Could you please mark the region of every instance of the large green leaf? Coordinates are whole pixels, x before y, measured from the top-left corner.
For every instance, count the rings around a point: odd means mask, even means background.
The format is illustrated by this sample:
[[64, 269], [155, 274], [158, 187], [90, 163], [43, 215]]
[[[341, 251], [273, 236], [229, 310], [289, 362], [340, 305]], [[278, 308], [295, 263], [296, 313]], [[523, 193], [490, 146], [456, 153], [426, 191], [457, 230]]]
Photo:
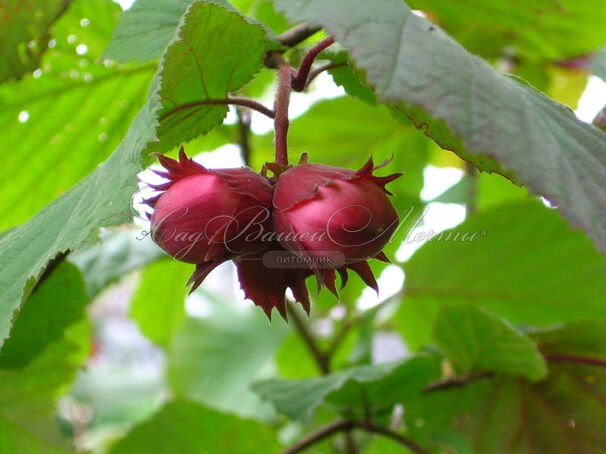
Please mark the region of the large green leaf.
[[75, 0], [67, 11], [54, 26], [53, 47], [46, 52], [38, 70], [19, 81], [0, 86], [0, 129], [2, 133], [2, 165], [0, 169], [0, 178], [3, 182], [3, 196], [0, 202], [0, 229], [11, 227], [24, 222], [39, 210], [65, 192], [98, 166], [119, 144], [137, 112], [145, 102], [149, 85], [156, 66], [117, 65], [100, 59], [103, 48], [109, 40], [120, 9], [112, 0]]
[[123, 15], [121, 20], [115, 29], [113, 37], [105, 53], [106, 57], [115, 59], [122, 62], [133, 60], [144, 61], [159, 58], [173, 38], [183, 15], [193, 0], [137, 0]]
[[11, 330], [10, 336], [3, 345], [0, 351], [0, 368], [5, 369], [19, 368], [27, 364], [48, 345], [60, 339], [67, 328], [85, 318], [85, 307], [89, 301], [80, 272], [74, 265], [64, 262], [58, 266], [27, 301], [24, 305]]
[[212, 410], [196, 403], [177, 400], [166, 405], [148, 420], [136, 426], [110, 450], [110, 454], [147, 454], [151, 452], [159, 454], [193, 454], [206, 453], [210, 454], [239, 453], [278, 453], [280, 446], [274, 433], [267, 427], [255, 421], [243, 419]]
[[188, 292], [186, 282], [193, 271], [191, 265], [169, 259], [167, 259], [148, 265], [143, 272], [139, 285], [131, 302], [130, 317], [136, 321], [142, 333], [157, 344], [166, 347], [185, 316], [185, 298]]
[[2, 34], [0, 41], [0, 83], [13, 78], [17, 79], [27, 72], [36, 69], [43, 53], [47, 50], [51, 26], [65, 11], [70, 4], [70, 0], [6, 0], [0, 4], [0, 27]]
[[486, 371], [501, 372], [525, 377], [532, 380], [537, 380], [543, 378], [547, 375], [547, 368], [544, 359], [533, 341], [506, 321], [476, 306], [446, 306], [441, 308], [437, 316], [434, 331], [434, 339], [441, 350], [455, 365], [461, 372]]
[[[550, 375], [546, 380], [533, 384], [521, 379], [508, 378], [503, 376], [475, 381], [465, 386], [430, 392], [407, 404], [406, 417], [415, 437], [426, 444], [432, 442], [437, 446], [453, 445], [453, 429], [465, 435], [474, 452], [480, 454], [524, 454], [529, 453], [588, 454], [603, 453], [606, 440], [603, 428], [606, 423], [606, 369], [603, 364], [606, 359], [606, 321], [581, 321], [534, 335], [549, 361]], [[588, 360], [596, 361], [592, 366]]]
[[[264, 46], [264, 40], [258, 26], [248, 24], [241, 17], [218, 6], [204, 3], [195, 3], [188, 11], [179, 39], [170, 46], [164, 58], [160, 73], [153, 81], [148, 102], [139, 113], [118, 149], [100, 166], [84, 180], [40, 212], [22, 227], [14, 229], [0, 238], [0, 339], [4, 339], [8, 333], [13, 313], [19, 306], [23, 298], [28, 296], [34, 284], [49, 260], [59, 253], [74, 249], [95, 237], [97, 226], [114, 225], [128, 220], [130, 216], [129, 202], [132, 194], [137, 190], [136, 175], [141, 169], [141, 154], [156, 137], [157, 120], [156, 115], [161, 107], [158, 91], [165, 95], [172, 94], [174, 99], [182, 100], [178, 93], [191, 93], [193, 75], [187, 71], [182, 72], [182, 65], [191, 63], [175, 50], [192, 45], [197, 53], [205, 49], [205, 61], [214, 68], [206, 75], [206, 85], [215, 89], [220, 86], [225, 87], [226, 76], [219, 69], [234, 73], [230, 86], [237, 87], [236, 82], [244, 83], [257, 68], [245, 62], [242, 69], [239, 65], [239, 60], [225, 57], [223, 48], [209, 45], [228, 30], [222, 27], [230, 26], [229, 35], [241, 40], [230, 44], [239, 44], [245, 47], [228, 49], [236, 55], [242, 54], [250, 49], [258, 49]], [[208, 27], [198, 27], [202, 17], [209, 20]], [[159, 128], [165, 133], [171, 128], [162, 123]], [[187, 140], [172, 131], [174, 140]], [[262, 41], [256, 43], [242, 38], [256, 38]], [[201, 122], [208, 128], [215, 124]], [[226, 66], [225, 61], [232, 63]]]
[[0, 370], [0, 452], [10, 454], [32, 454], [63, 453], [67, 443], [60, 433], [55, 419], [55, 407], [57, 399], [65, 390], [74, 377], [83, 360], [87, 357], [89, 349], [90, 327], [86, 320], [71, 326], [62, 333], [62, 338], [50, 344], [24, 368], [19, 370]]
[[489, 2], [477, 2], [473, 0], [443, 0], [438, 2], [427, 0], [409, 0], [408, 4], [413, 8], [422, 10], [472, 52], [489, 57], [499, 57], [506, 53], [522, 58], [553, 60], [587, 54], [606, 44], [606, 31], [603, 24], [606, 19], [606, 10], [601, 0], [535, 0], [513, 3], [509, 0], [493, 0]]
[[198, 401], [212, 407], [246, 416], [265, 418], [271, 409], [268, 405], [264, 405], [249, 388], [250, 383], [255, 380], [267, 365], [287, 331], [286, 325], [279, 320], [274, 320], [270, 324], [260, 311], [250, 310], [240, 313], [233, 309], [223, 308], [225, 314], [219, 317], [214, 316], [206, 320], [187, 319], [176, 332], [169, 350], [168, 365], [168, 375], [171, 388], [177, 397]]
[[208, 105], [206, 101], [226, 98], [228, 94], [244, 85], [262, 66], [268, 43], [265, 38], [265, 32], [261, 26], [252, 24], [239, 14], [216, 4], [200, 1], [192, 4], [188, 11], [188, 15], [191, 26], [182, 27], [179, 31], [177, 40], [167, 50], [164, 58], [172, 63], [164, 68], [162, 75], [164, 81], [160, 93], [162, 108], [159, 112], [158, 143], [154, 144], [154, 151], [167, 150], [207, 132], [222, 121], [228, 110], [227, 105]]
[[[541, 203], [531, 201], [499, 206], [471, 217], [459, 226], [423, 246], [406, 265], [405, 297], [395, 318], [405, 338], [414, 349], [431, 341], [430, 331], [439, 308], [445, 304], [474, 304], [482, 306], [514, 323], [545, 325], [583, 317], [606, 316], [606, 261], [581, 232], [571, 232], [556, 210], [545, 208]], [[461, 241], [462, 233], [476, 234], [475, 241]], [[460, 235], [457, 242], [453, 236], [457, 231]]]
[[495, 159], [533, 192], [543, 195], [556, 205], [573, 225], [584, 228], [602, 251], [606, 251], [606, 163], [606, 135], [597, 128], [580, 122], [568, 108], [553, 101], [516, 79], [503, 75], [481, 59], [471, 55], [436, 26], [416, 15], [401, 0], [385, 0], [379, 3], [373, 2], [338, 0], [327, 4], [322, 0], [313, 0], [301, 3], [295, 0], [275, 0], [276, 5], [294, 20], [305, 20], [323, 25], [339, 42], [350, 50], [351, 57], [358, 67], [366, 72], [369, 83], [375, 87], [380, 98], [413, 119], [420, 128], [425, 123], [425, 132], [443, 146], [456, 152], [482, 168], [497, 170], [492, 164], [478, 159], [483, 156]]
[[363, 366], [337, 372], [318, 378], [293, 380], [271, 379], [255, 383], [252, 388], [260, 396], [273, 404], [277, 411], [295, 420], [309, 420], [317, 407], [322, 403], [327, 402], [349, 414], [355, 413], [362, 414], [366, 404], [370, 405], [371, 411], [380, 413], [391, 410], [394, 404], [416, 395], [430, 381], [435, 378], [437, 373], [435, 359], [427, 355], [419, 355], [408, 360], [401, 364], [393, 363], [385, 363], [369, 366]]

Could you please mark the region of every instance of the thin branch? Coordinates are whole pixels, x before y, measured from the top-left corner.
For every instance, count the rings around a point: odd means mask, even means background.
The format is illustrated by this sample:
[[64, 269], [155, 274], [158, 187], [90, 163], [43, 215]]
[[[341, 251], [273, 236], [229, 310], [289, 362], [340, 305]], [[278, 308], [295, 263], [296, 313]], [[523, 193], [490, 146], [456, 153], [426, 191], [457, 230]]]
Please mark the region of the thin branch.
[[606, 359], [602, 358], [598, 358], [578, 355], [572, 354], [560, 354], [555, 353], [551, 354], [546, 354], [545, 357], [548, 361], [561, 362], [571, 362], [581, 364], [591, 365], [595, 366], [606, 367]]
[[294, 321], [295, 327], [305, 343], [308, 349], [311, 353], [316, 363], [322, 374], [327, 375], [330, 371], [329, 358], [319, 348], [312, 334], [309, 330], [304, 320], [300, 316], [295, 307], [289, 301], [287, 305], [289, 317]]
[[358, 447], [352, 432], [351, 430], [346, 430], [344, 433], [345, 452], [348, 454], [358, 454]]
[[277, 41], [283, 45], [289, 47], [293, 47], [305, 40], [317, 32], [321, 29], [321, 27], [311, 26], [308, 23], [304, 22], [299, 24], [284, 32], [277, 36]]
[[[304, 22], [284, 32], [277, 37], [277, 41], [281, 44], [287, 47], [294, 47], [320, 30], [320, 27], [313, 27]], [[282, 56], [284, 50], [272, 50], [267, 52], [264, 58], [264, 62], [265, 66], [272, 69], [279, 68], [280, 66], [286, 64]]]
[[312, 64], [320, 53], [327, 48], [332, 45], [335, 41], [334, 37], [331, 36], [318, 43], [309, 50], [303, 59], [297, 73], [292, 80], [292, 86], [293, 90], [299, 92], [304, 90], [307, 85], [307, 82], [309, 77]]
[[481, 379], [493, 377], [494, 373], [483, 371], [482, 372], [478, 372], [459, 377], [448, 378], [436, 381], [427, 385], [422, 391], [426, 393], [438, 391], [447, 390], [452, 388], [461, 387], [466, 385], [473, 381]]
[[245, 165], [249, 165], [251, 151], [250, 142], [250, 130], [251, 120], [250, 113], [246, 111], [236, 107], [237, 121], [239, 132], [239, 145], [242, 158]]
[[284, 166], [288, 165], [287, 138], [289, 123], [288, 111], [291, 91], [291, 82], [294, 70], [290, 67], [286, 65], [282, 65], [278, 70], [278, 87], [275, 102], [275, 118], [274, 122], [275, 128], [275, 143], [276, 163]]
[[310, 73], [305, 88], [309, 87], [309, 86], [317, 76], [323, 72], [328, 71], [328, 70], [337, 68], [347, 66], [347, 64], [342, 62], [343, 63], [329, 63], [313, 70]]
[[429, 454], [429, 452], [410, 439], [386, 427], [360, 421], [339, 420], [322, 427], [314, 432], [305, 437], [297, 443], [286, 450], [282, 451], [282, 454], [296, 454], [336, 433], [343, 431], [349, 431], [352, 429], [360, 429], [370, 433], [378, 434], [391, 439], [406, 447], [416, 454]]
[[224, 99], [207, 99], [185, 103], [178, 106], [165, 113], [159, 117], [159, 121], [162, 121], [171, 116], [184, 110], [205, 105], [236, 105], [250, 108], [263, 114], [272, 119], [275, 117], [275, 112], [256, 101], [246, 98], [232, 97], [228, 97]]
[[281, 452], [281, 454], [296, 454], [334, 434], [351, 428], [351, 422], [344, 420], [339, 420], [322, 427], [302, 439], [294, 445]]
[[410, 439], [386, 427], [376, 425], [372, 424], [369, 425], [361, 422], [356, 422], [356, 427], [360, 428], [372, 433], [378, 434], [391, 439], [397, 442], [406, 447], [411, 451], [416, 454], [429, 454], [429, 451], [420, 446]]

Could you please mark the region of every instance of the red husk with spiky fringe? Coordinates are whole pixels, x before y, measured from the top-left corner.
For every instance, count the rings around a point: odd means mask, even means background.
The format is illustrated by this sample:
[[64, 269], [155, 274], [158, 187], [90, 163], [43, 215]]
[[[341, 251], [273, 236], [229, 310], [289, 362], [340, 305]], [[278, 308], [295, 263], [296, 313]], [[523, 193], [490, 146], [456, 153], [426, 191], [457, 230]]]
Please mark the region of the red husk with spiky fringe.
[[[376, 176], [372, 172], [388, 164], [388, 160], [375, 167], [371, 157], [360, 170], [356, 171], [317, 164], [304, 164], [291, 168], [281, 174], [274, 191], [273, 206], [274, 229], [284, 234], [299, 235], [316, 233], [316, 240], [281, 240], [282, 246], [297, 254], [311, 259], [325, 256], [329, 253], [337, 252], [343, 255], [343, 264], [335, 266], [341, 277], [342, 288], [346, 283], [348, 278], [347, 270], [351, 270], [358, 274], [366, 284], [377, 291], [377, 283], [366, 260], [371, 257], [384, 261], [389, 261], [381, 250], [398, 226], [398, 215], [386, 196], [392, 194], [384, 187], [403, 174], [399, 173], [383, 176]], [[345, 244], [337, 239], [358, 238], [358, 243]], [[314, 260], [310, 260], [312, 270], [319, 276], [321, 268], [314, 265]], [[319, 239], [323, 230], [330, 238]], [[336, 238], [329, 235], [330, 230], [335, 232]]]
[[[188, 158], [181, 146], [178, 161], [159, 154], [155, 154], [165, 170], [152, 170], [168, 182], [149, 185], [160, 193], [145, 201], [154, 210], [150, 218], [152, 225], [152, 239], [172, 256], [182, 261], [196, 264], [196, 268], [188, 283], [193, 291], [200, 285], [208, 273], [220, 264], [235, 257], [263, 250], [268, 245], [259, 241], [246, 241], [246, 233], [254, 233], [254, 228], [267, 230], [271, 228], [270, 210], [271, 206], [272, 186], [267, 179], [247, 168], [210, 170]], [[241, 227], [249, 225], [257, 215], [260, 224], [252, 227], [244, 234]]]

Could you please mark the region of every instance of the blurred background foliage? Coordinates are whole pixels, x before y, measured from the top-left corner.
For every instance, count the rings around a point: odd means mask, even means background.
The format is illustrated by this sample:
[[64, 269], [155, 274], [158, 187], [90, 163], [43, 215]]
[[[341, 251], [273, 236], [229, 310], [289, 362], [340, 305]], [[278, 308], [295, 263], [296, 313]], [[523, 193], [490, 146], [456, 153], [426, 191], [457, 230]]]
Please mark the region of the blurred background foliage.
[[[314, 429], [338, 417], [365, 418], [387, 425], [435, 453], [605, 453], [606, 262], [583, 232], [574, 231], [548, 203], [497, 174], [481, 173], [449, 151], [444, 151], [397, 110], [381, 104], [362, 71], [350, 65], [348, 52], [338, 48], [321, 56], [337, 65], [313, 83], [308, 93], [293, 95], [289, 142], [292, 161], [305, 151], [313, 162], [358, 169], [372, 155], [376, 163], [394, 157], [382, 172], [404, 171], [405, 176], [390, 185], [398, 212], [409, 214], [386, 250], [393, 264], [372, 263], [381, 285], [378, 297], [355, 276], [337, 298], [309, 282], [313, 302], [310, 320], [293, 306], [289, 325], [277, 317], [270, 323], [250, 301], [244, 301], [230, 263], [220, 267], [190, 296], [184, 286], [192, 266], [173, 261], [151, 242], [144, 219], [100, 230], [99, 238], [52, 265], [16, 315], [9, 336], [0, 349], [0, 454], [89, 452], [100, 453], [227, 453], [278, 452]], [[18, 227], [97, 168], [119, 144], [145, 101], [159, 61], [190, 0], [137, 0], [126, 13], [112, 0], [0, 1], [0, 129], [2, 133], [0, 231]], [[408, 0], [409, 6], [422, 12], [468, 49], [500, 70], [518, 76], [557, 101], [579, 110], [579, 100], [606, 99], [599, 77], [606, 77], [606, 11], [602, 0], [453, 1]], [[223, 124], [200, 124], [186, 136], [186, 152], [211, 167], [249, 165], [257, 171], [273, 156], [273, 134], [266, 120], [252, 112], [250, 126], [243, 124], [243, 112], [231, 108]], [[270, 39], [294, 25], [267, 0], [219, 1], [263, 25]], [[236, 91], [271, 105], [274, 89], [274, 71], [250, 65], [256, 76]], [[355, 443], [363, 453], [406, 452], [394, 442], [356, 430]], [[477, 234], [475, 242], [423, 241], [422, 236], [428, 231]], [[310, 453], [350, 452], [343, 438], [337, 437], [312, 446]], [[326, 362], [324, 369], [300, 332], [309, 332]], [[300, 57], [300, 48], [284, 54], [295, 63]], [[184, 131], [159, 130], [181, 141]], [[590, 117], [598, 111], [587, 106], [576, 113]], [[564, 360], [571, 356], [589, 359], [581, 364]], [[173, 143], [164, 149], [169, 156], [177, 153]]]

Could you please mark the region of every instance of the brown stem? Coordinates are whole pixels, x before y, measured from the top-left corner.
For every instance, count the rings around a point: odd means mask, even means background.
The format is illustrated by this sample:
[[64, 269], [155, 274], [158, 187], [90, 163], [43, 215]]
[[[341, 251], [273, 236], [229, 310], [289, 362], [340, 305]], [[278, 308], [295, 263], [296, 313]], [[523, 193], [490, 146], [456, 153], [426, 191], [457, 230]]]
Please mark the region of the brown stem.
[[276, 163], [286, 166], [288, 165], [287, 138], [289, 123], [288, 111], [291, 91], [291, 82], [293, 73], [293, 69], [286, 65], [282, 65], [278, 70], [278, 88], [275, 101], [275, 117], [274, 121], [275, 129], [275, 149]]
[[416, 454], [429, 454], [429, 452], [411, 440], [396, 432], [390, 429], [385, 427], [359, 421], [339, 420], [322, 427], [314, 432], [305, 437], [297, 443], [286, 450], [282, 451], [282, 454], [296, 454], [336, 433], [343, 431], [349, 431], [352, 429], [361, 429], [371, 433], [377, 434], [391, 439], [406, 447]]
[[335, 39], [331, 36], [321, 41], [310, 49], [303, 59], [297, 73], [292, 80], [292, 89], [295, 91], [300, 92], [304, 90], [307, 85], [307, 82], [309, 77], [312, 64], [320, 53], [334, 43]]
[[452, 388], [461, 387], [466, 385], [473, 381], [486, 378], [489, 378], [493, 376], [493, 373], [485, 371], [481, 371], [483, 372], [478, 372], [469, 374], [461, 377], [456, 377], [439, 380], [429, 384], [422, 390], [427, 393], [451, 389]]
[[351, 430], [347, 430], [344, 432], [345, 452], [348, 454], [358, 454], [358, 447], [352, 432]]
[[266, 107], [260, 103], [251, 99], [235, 97], [228, 97], [224, 99], [208, 99], [190, 102], [182, 104], [170, 110], [159, 117], [159, 121], [162, 121], [175, 114], [184, 110], [205, 105], [236, 105], [250, 108], [259, 112], [273, 119], [276, 115], [274, 111]]
[[555, 353], [551, 354], [546, 354], [545, 357], [548, 361], [561, 362], [572, 362], [582, 364], [593, 365], [595, 366], [606, 367], [606, 359], [602, 358], [598, 358], [578, 355], [572, 354], [560, 354]]
[[294, 321], [295, 327], [312, 355], [321, 373], [324, 375], [328, 374], [330, 371], [329, 357], [322, 352], [316, 342], [312, 334], [309, 330], [304, 320], [300, 316], [295, 307], [289, 302], [287, 306], [289, 318]]
[[[284, 46], [291, 47], [295, 46], [314, 34], [320, 30], [320, 27], [312, 27], [306, 23], [301, 23], [277, 36], [277, 41]], [[272, 50], [267, 52], [264, 58], [264, 63], [266, 67], [274, 69], [279, 67], [285, 63], [285, 62], [282, 56], [284, 50]]]
[[334, 434], [351, 428], [351, 422], [344, 420], [339, 420], [322, 427], [302, 439], [294, 445], [284, 450], [281, 454], [295, 454], [329, 437]]
[[322, 28], [318, 27], [311, 27], [308, 23], [304, 22], [299, 24], [284, 32], [277, 36], [277, 41], [285, 46], [292, 47], [300, 43], [311, 36], [317, 32]]
[[331, 69], [347, 66], [347, 64], [345, 63], [329, 63], [316, 69], [311, 71], [307, 80], [305, 88], [307, 88], [313, 81], [317, 76], [323, 72], [327, 71]]
[[249, 165], [251, 151], [250, 144], [250, 129], [251, 121], [250, 114], [248, 111], [237, 108], [236, 111], [238, 123], [239, 135], [239, 145], [241, 153], [242, 159], [245, 165]]

